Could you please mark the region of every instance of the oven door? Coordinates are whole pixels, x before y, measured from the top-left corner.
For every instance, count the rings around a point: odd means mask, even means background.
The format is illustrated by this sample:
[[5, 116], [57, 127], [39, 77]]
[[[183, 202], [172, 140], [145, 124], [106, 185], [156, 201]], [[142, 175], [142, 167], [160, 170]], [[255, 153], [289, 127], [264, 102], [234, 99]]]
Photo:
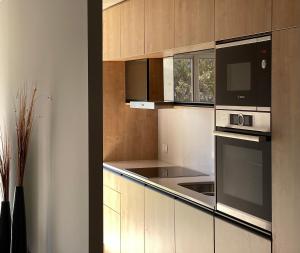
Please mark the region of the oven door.
[[248, 44], [244, 41], [235, 42], [217, 45], [216, 56], [216, 104], [224, 106], [243, 106], [266, 107], [271, 107], [271, 44], [270, 37], [264, 37], [247, 41]]
[[217, 157], [217, 210], [223, 212], [269, 231], [271, 231], [271, 143], [266, 136], [256, 136], [232, 133], [224, 132], [215, 132], [216, 137]]

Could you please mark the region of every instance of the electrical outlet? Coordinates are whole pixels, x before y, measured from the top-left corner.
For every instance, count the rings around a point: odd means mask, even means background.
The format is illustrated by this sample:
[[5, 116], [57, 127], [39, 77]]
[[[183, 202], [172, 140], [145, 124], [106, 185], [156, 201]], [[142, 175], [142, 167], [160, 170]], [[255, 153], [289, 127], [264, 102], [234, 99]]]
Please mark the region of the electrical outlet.
[[164, 153], [168, 153], [168, 144], [162, 144], [162, 150]]

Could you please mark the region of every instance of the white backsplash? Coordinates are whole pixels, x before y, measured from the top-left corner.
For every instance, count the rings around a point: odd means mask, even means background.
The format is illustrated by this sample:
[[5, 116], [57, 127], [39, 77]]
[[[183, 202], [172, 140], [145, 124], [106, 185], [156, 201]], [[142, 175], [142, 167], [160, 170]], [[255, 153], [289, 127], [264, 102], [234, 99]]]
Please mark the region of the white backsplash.
[[163, 109], [158, 111], [158, 155], [160, 160], [178, 165], [183, 166], [209, 174], [214, 174], [214, 153], [215, 153], [213, 132], [214, 128], [214, 108], [194, 107], [178, 107], [174, 109]]

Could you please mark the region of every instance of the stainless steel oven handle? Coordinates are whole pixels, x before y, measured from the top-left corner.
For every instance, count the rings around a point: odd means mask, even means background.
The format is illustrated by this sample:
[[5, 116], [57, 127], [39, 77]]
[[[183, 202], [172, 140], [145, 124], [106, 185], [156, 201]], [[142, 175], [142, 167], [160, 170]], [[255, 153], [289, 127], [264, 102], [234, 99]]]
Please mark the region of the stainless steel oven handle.
[[241, 134], [226, 132], [219, 131], [215, 131], [213, 132], [214, 136], [216, 136], [228, 138], [243, 140], [247, 141], [256, 142], [262, 142], [266, 140], [266, 138], [262, 136], [249, 135]]

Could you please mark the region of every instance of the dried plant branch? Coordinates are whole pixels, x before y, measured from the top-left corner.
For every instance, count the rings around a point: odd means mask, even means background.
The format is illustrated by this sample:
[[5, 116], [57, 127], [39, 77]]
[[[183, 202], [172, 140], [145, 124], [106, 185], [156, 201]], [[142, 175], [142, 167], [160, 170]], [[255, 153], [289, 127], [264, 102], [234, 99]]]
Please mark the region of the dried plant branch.
[[29, 106], [27, 103], [27, 94], [25, 90], [22, 90], [19, 94], [19, 104], [16, 121], [17, 141], [18, 146], [17, 173], [17, 185], [22, 187], [26, 165], [27, 157], [28, 152], [31, 133], [33, 123], [33, 119], [35, 99], [37, 89], [34, 87]]
[[1, 132], [0, 139], [1, 144], [0, 161], [0, 166], [1, 184], [2, 182], [1, 187], [4, 201], [9, 201], [9, 188], [10, 168], [10, 152], [9, 141], [7, 136], [6, 134], [5, 138]]

